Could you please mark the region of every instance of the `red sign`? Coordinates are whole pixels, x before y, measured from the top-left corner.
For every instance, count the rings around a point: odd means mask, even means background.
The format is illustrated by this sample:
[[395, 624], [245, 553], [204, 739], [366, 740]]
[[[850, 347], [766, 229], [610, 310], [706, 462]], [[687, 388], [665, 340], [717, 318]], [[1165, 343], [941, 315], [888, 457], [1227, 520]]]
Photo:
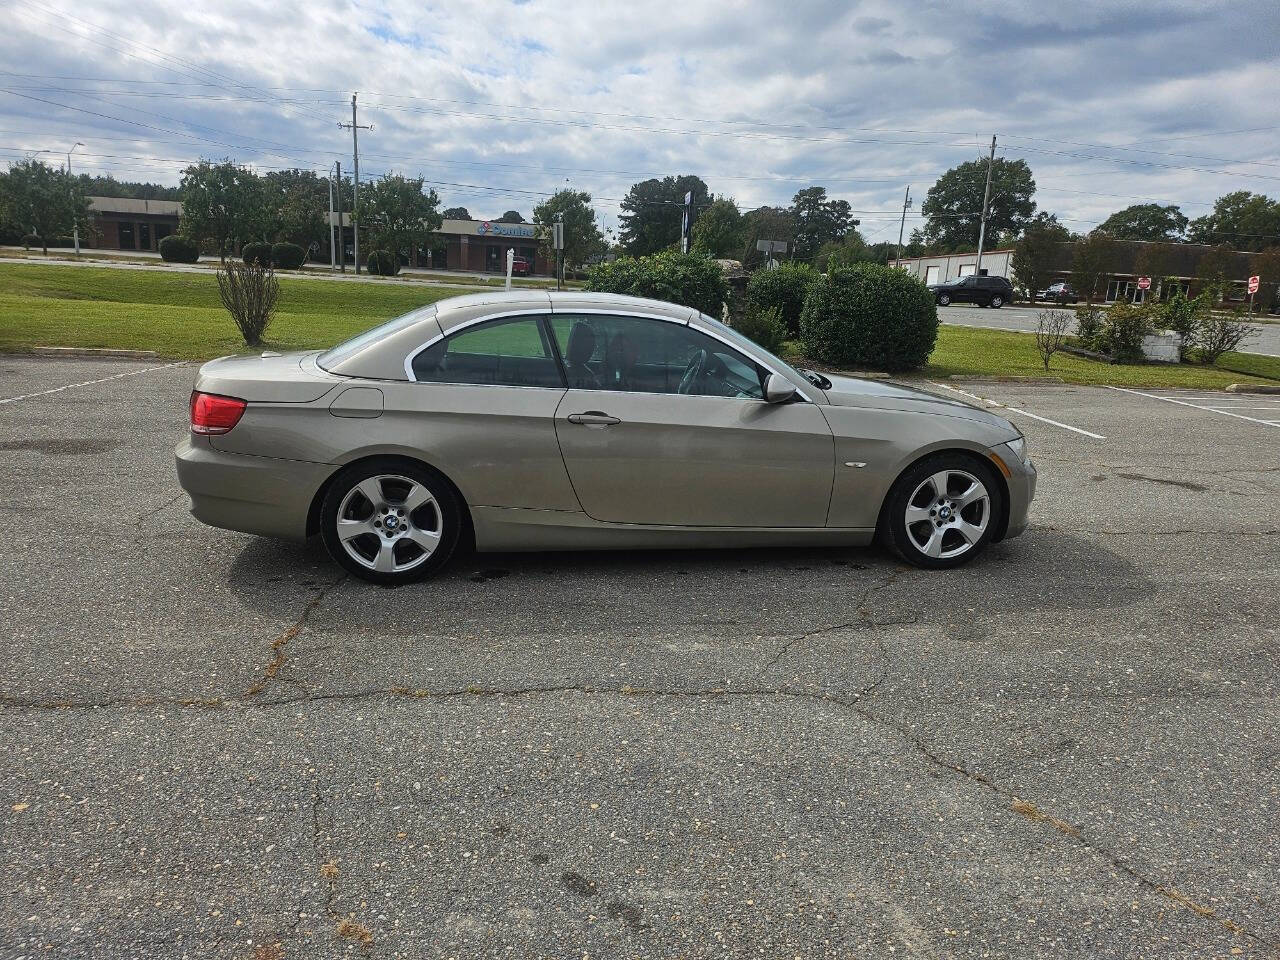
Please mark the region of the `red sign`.
[[1151, 286], [1151, 277], [1139, 277], [1137, 281], [1137, 287], [1141, 290], [1149, 290]]
[[1260, 278], [1257, 274], [1248, 278], [1248, 293], [1252, 294], [1256, 294], [1260, 285]]

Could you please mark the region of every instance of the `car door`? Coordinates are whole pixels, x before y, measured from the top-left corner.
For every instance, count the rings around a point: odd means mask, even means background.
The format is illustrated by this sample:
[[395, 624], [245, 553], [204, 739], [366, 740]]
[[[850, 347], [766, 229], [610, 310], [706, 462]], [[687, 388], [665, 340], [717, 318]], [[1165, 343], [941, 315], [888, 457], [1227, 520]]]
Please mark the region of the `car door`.
[[762, 399], [762, 369], [751, 359], [725, 343], [678, 320], [585, 312], [552, 316], [555, 339], [565, 363], [569, 387], [555, 414], [556, 436], [581, 509], [593, 519], [606, 522], [706, 527], [823, 527], [826, 522], [833, 476], [834, 440], [820, 408], [806, 401], [770, 405]]
[[568, 510], [578, 508], [555, 437], [554, 414], [565, 391], [563, 376], [542, 313], [479, 318], [421, 347], [408, 361], [413, 381], [401, 384], [385, 383], [382, 388], [387, 395], [387, 414], [377, 421], [385, 439], [416, 450], [456, 481], [469, 505]]

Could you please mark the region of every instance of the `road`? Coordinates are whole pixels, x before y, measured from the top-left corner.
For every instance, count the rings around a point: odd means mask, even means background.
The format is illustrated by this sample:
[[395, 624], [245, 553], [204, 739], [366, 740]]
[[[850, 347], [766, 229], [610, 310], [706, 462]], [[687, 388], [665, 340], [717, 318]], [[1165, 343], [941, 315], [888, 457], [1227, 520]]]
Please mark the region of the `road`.
[[[1035, 331], [1039, 313], [1048, 307], [1040, 304], [1033, 308], [1028, 305], [1006, 306], [999, 309], [982, 308], [968, 304], [938, 307], [939, 318], [944, 323], [975, 326], [1016, 331]], [[1249, 324], [1252, 332], [1249, 340], [1240, 347], [1241, 352], [1280, 356], [1280, 323]]]
[[1280, 950], [1280, 594], [1279, 398], [1007, 384], [948, 384], [1011, 407], [1042, 473], [1030, 531], [959, 570], [934, 574], [901, 565], [875, 548], [461, 557], [435, 581], [391, 591], [348, 579], [319, 549], [204, 528], [190, 517], [171, 465], [195, 368], [157, 363], [0, 357], [0, 620], [6, 628], [0, 651], [0, 957], [375, 957], [1267, 957]]

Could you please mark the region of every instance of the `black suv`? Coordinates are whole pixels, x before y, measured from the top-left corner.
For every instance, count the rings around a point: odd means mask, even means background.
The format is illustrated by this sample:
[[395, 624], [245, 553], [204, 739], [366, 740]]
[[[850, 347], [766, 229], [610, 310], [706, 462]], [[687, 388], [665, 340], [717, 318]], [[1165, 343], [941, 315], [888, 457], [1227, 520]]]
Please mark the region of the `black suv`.
[[998, 308], [1012, 301], [1014, 296], [1011, 282], [1006, 277], [969, 275], [945, 283], [929, 286], [930, 292], [934, 295], [936, 303], [943, 306], [953, 303], [975, 303], [981, 306]]

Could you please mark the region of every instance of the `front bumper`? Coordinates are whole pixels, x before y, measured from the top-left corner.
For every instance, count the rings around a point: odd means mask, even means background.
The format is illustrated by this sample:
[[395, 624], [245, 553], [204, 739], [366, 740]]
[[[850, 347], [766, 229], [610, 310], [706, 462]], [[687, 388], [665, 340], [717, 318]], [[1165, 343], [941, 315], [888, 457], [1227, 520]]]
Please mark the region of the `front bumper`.
[[214, 449], [206, 438], [187, 435], [174, 450], [179, 483], [191, 498], [191, 513], [199, 520], [212, 526], [265, 536], [302, 540], [306, 538], [309, 511], [316, 493], [336, 467], [332, 465], [228, 453]]
[[1029, 522], [1030, 506], [1035, 494], [1037, 479], [1037, 472], [1033, 464], [1029, 459], [1025, 461], [1006, 445], [1002, 444], [996, 450], [1001, 459], [1009, 469], [1011, 475], [1006, 478], [1009, 494], [1009, 517], [1004, 539], [1016, 537], [1025, 531]]

